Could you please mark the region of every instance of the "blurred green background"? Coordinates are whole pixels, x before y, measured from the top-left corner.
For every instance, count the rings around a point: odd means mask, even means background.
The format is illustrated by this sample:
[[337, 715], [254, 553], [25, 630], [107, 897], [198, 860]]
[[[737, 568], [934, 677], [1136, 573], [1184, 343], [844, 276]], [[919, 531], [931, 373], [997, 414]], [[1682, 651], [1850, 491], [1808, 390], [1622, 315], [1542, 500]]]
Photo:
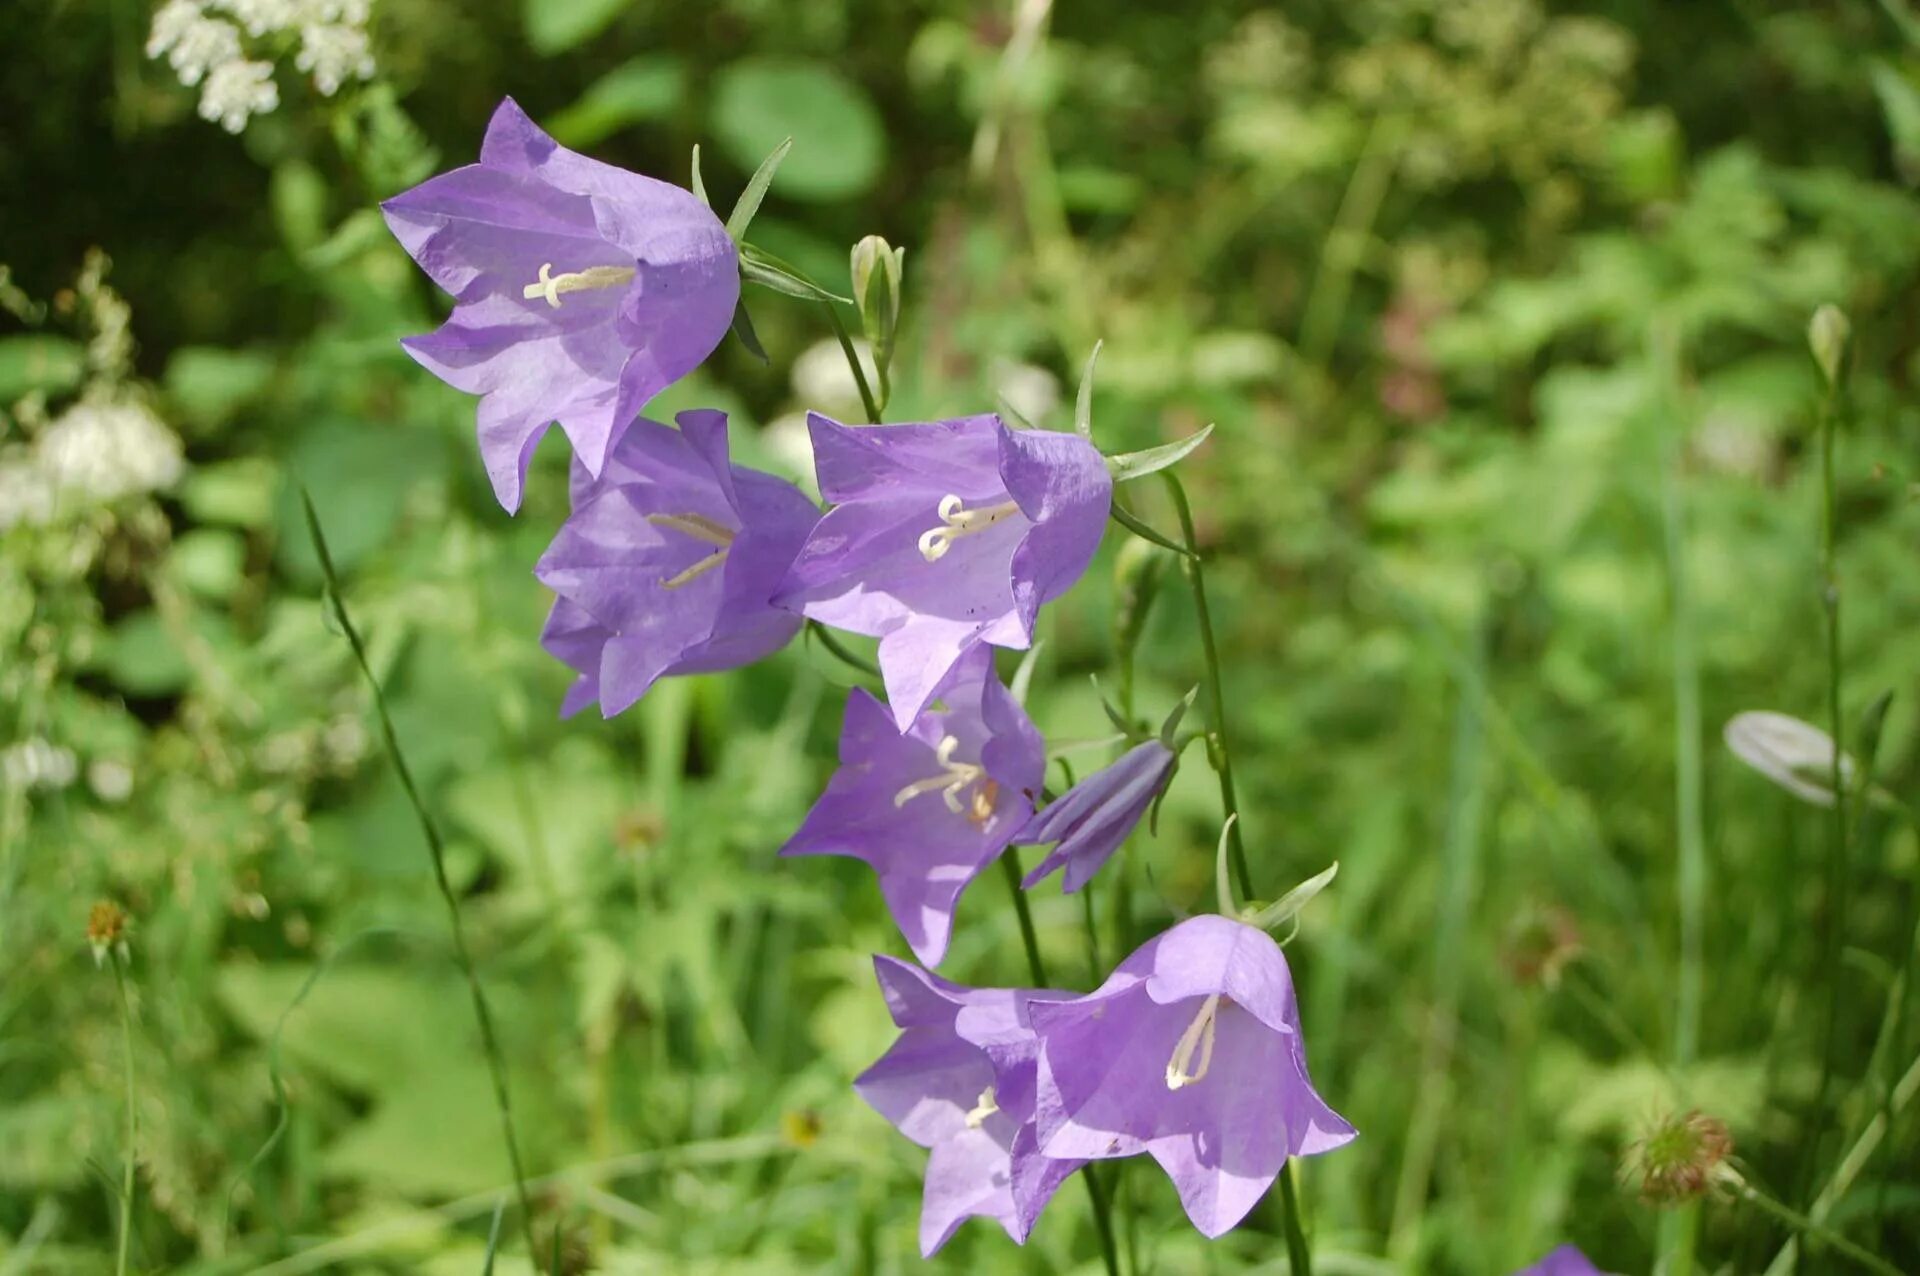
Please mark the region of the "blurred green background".
[[[631, 169], [685, 182], [694, 144], [722, 209], [781, 137], [796, 138], [751, 238], [844, 291], [847, 247], [868, 232], [905, 247], [908, 286], [892, 420], [1012, 408], [1061, 427], [1087, 350], [1103, 338], [1094, 432], [1110, 452], [1218, 429], [1183, 470], [1207, 545], [1254, 876], [1270, 898], [1338, 858], [1342, 871], [1289, 944], [1316, 1081], [1362, 1138], [1301, 1170], [1321, 1273], [1504, 1273], [1569, 1240], [1614, 1272], [1763, 1271], [1791, 1233], [1725, 1199], [1661, 1215], [1615, 1177], [1622, 1152], [1649, 1119], [1697, 1108], [1726, 1120], [1751, 1181], [1804, 1205], [1864, 1146], [1828, 1221], [1902, 1267], [1920, 1265], [1911, 955], [1920, 851], [1881, 804], [1857, 812], [1844, 874], [1835, 874], [1827, 815], [1740, 766], [1719, 741], [1735, 711], [1770, 707], [1825, 725], [1818, 377], [1804, 334], [1817, 304], [1843, 306], [1856, 336], [1837, 454], [1845, 734], [1889, 691], [1877, 773], [1892, 795], [1920, 788], [1920, 600], [1913, 380], [1920, 367], [1920, 15], [1905, 1], [1453, 0], [1127, 5], [1040, 1], [376, 0], [370, 78], [316, 93], [291, 36], [248, 37], [280, 97], [236, 137], [195, 116], [197, 91], [144, 51], [154, 12], [139, 0], [4, 0], [0, 113], [0, 979], [0, 1273], [101, 1273], [112, 1263], [126, 1104], [116, 982], [87, 951], [88, 906], [107, 897], [129, 910], [139, 1163], [133, 1270], [477, 1274], [506, 1170], [475, 1036], [416, 826], [384, 756], [346, 644], [327, 624], [296, 493], [310, 487], [450, 855], [506, 1049], [546, 1227], [561, 1226], [572, 1271], [910, 1272], [923, 1155], [859, 1103], [847, 1084], [891, 1039], [866, 955], [904, 951], [864, 867], [773, 858], [829, 772], [847, 671], [805, 643], [739, 674], [667, 683], [618, 720], [555, 718], [568, 673], [535, 643], [548, 600], [529, 570], [566, 509], [563, 440], [543, 447], [519, 518], [496, 508], [472, 445], [473, 403], [411, 365], [395, 340], [436, 324], [444, 304], [384, 231], [375, 201], [474, 154], [493, 105], [510, 93], [563, 141]], [[804, 475], [803, 410], [859, 411], [819, 309], [750, 289], [765, 366], [733, 341], [649, 414], [706, 404], [734, 412], [737, 460]], [[1210, 896], [1218, 806], [1196, 751], [1160, 821], [1096, 887], [1103, 963]], [[1115, 678], [1115, 527], [1085, 583], [1050, 610], [1032, 714], [1058, 740], [1106, 731], [1088, 674]], [[1273, 1213], [1210, 1245], [1189, 1228], [1163, 1175], [1145, 1160], [1125, 1172], [1141, 1272], [1286, 1270]], [[1024, 1251], [975, 1222], [936, 1260], [943, 1270], [1098, 1270], [1084, 1194], [1063, 1190]], [[1156, 719], [1201, 673], [1191, 608], [1170, 575], [1139, 646], [1138, 712]], [[991, 876], [965, 897], [946, 976], [1024, 983], [1012, 912]], [[1094, 984], [1078, 902], [1049, 885], [1034, 894], [1049, 962], [1076, 988]], [[1142, 483], [1141, 515], [1171, 528], [1158, 488]]]

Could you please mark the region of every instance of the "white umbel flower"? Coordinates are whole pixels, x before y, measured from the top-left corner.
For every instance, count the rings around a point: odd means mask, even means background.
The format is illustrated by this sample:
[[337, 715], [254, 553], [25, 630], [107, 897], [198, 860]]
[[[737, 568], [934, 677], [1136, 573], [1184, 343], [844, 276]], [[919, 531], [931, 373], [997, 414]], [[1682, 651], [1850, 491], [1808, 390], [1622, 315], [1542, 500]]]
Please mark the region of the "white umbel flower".
[[146, 408], [137, 404], [80, 402], [58, 418], [36, 442], [35, 459], [41, 480], [58, 498], [63, 508], [76, 501], [99, 505], [126, 496], [166, 489], [179, 479], [185, 467], [178, 438]]
[[218, 123], [230, 133], [240, 133], [251, 116], [270, 113], [277, 107], [279, 100], [277, 86], [272, 79], [272, 63], [249, 61], [233, 61], [216, 67], [208, 77], [199, 107], [200, 117]]
[[45, 739], [34, 737], [17, 743], [0, 752], [0, 774], [8, 787], [18, 790], [47, 789], [64, 789], [73, 783], [78, 774], [78, 759], [70, 749], [52, 744]]
[[170, 0], [155, 16], [146, 50], [149, 57], [165, 56], [183, 85], [194, 86], [241, 58], [240, 33], [230, 22], [207, 16], [201, 5], [193, 0]]
[[295, 61], [296, 68], [311, 75], [316, 89], [324, 95], [331, 96], [349, 79], [370, 79], [375, 70], [368, 37], [364, 29], [356, 26], [334, 23], [330, 24], [310, 24], [301, 28], [301, 47]]

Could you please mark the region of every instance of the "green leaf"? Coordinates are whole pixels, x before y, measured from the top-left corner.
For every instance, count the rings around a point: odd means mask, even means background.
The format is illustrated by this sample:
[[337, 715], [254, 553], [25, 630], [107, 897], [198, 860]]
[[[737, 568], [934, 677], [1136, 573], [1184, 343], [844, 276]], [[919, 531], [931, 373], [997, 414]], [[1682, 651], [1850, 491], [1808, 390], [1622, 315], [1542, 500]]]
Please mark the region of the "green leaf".
[[764, 364], [770, 363], [769, 358], [757, 336], [743, 297], [737, 302], [731, 326], [731, 330], [747, 350]]
[[1097, 340], [1087, 360], [1076, 398], [1075, 415], [1075, 431], [1084, 438], [1091, 438], [1092, 393], [1095, 367], [1104, 342]]
[[1910, 171], [1920, 163], [1920, 87], [1898, 69], [1883, 61], [1875, 61], [1870, 68], [1870, 77], [1874, 91], [1879, 100], [1895, 150], [1896, 156], [1903, 168]]
[[740, 196], [726, 223], [727, 232], [737, 243], [742, 241], [768, 190], [775, 174], [792, 148], [793, 140], [789, 136], [768, 154], [758, 167]]
[[1205, 442], [1215, 428], [1210, 424], [1181, 441], [1140, 451], [1105, 458], [1109, 472], [1116, 483], [1129, 481], [1161, 471], [1179, 462]]
[[274, 358], [261, 352], [210, 347], [183, 347], [170, 357], [162, 381], [169, 400], [185, 423], [210, 430], [226, 423], [265, 390], [274, 373]]
[[1292, 920], [1320, 893], [1332, 883], [1338, 872], [1339, 864], [1336, 860], [1328, 868], [1289, 891], [1278, 900], [1245, 919], [1249, 924], [1264, 929], [1271, 929]]
[[600, 31], [627, 6], [627, 0], [523, 0], [522, 14], [528, 42], [536, 53], [547, 56], [572, 48]]
[[826, 290], [785, 262], [749, 245], [741, 245], [741, 274], [743, 279], [794, 297], [810, 300], [851, 304], [851, 299]]
[[712, 107], [711, 125], [727, 155], [744, 169], [755, 164], [788, 137], [798, 145], [783, 169], [783, 194], [792, 200], [833, 201], [865, 193], [874, 185], [885, 163], [886, 141], [880, 114], [863, 90], [824, 62], [756, 57], [739, 61], [719, 72]]
[[46, 334], [27, 334], [0, 339], [0, 404], [9, 404], [35, 391], [52, 395], [71, 391], [79, 385], [85, 370], [85, 349], [73, 340]]
[[667, 116], [686, 96], [686, 67], [675, 57], [654, 55], [634, 58], [597, 79], [572, 103], [547, 120], [547, 131], [566, 146], [588, 148], [626, 126]]

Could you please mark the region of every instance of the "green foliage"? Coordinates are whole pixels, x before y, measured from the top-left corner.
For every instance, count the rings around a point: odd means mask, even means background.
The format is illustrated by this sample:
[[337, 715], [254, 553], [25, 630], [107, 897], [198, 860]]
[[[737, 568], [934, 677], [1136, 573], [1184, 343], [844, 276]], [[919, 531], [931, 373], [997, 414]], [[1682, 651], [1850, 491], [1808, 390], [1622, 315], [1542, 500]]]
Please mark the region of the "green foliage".
[[[536, 647], [547, 598], [529, 572], [567, 506], [564, 441], [540, 449], [518, 518], [496, 508], [473, 448], [473, 401], [434, 382], [396, 347], [444, 310], [380, 222], [376, 200], [474, 154], [487, 113], [506, 91], [571, 145], [674, 182], [698, 143], [722, 210], [785, 137], [795, 139], [753, 222], [752, 326], [768, 363], [733, 342], [648, 411], [725, 406], [742, 463], [805, 475], [804, 411], [862, 412], [816, 291], [845, 292], [849, 246], [871, 232], [908, 251], [888, 419], [1006, 409], [1127, 455], [1214, 433], [1183, 462], [1225, 663], [1247, 858], [1262, 900], [1340, 864], [1289, 943], [1316, 1081], [1363, 1138], [1301, 1171], [1322, 1270], [1505, 1273], [1570, 1240], [1612, 1271], [1765, 1270], [1790, 1233], [1731, 1199], [1676, 1228], [1617, 1185], [1614, 1166], [1651, 1119], [1698, 1108], [1728, 1123], [1744, 1174], [1799, 1207], [1879, 1128], [1827, 1221], [1900, 1266], [1920, 1252], [1920, 1103], [1894, 1101], [1920, 1047], [1911, 954], [1920, 840], [1889, 803], [1856, 804], [1841, 979], [1825, 981], [1829, 815], [1771, 787], [1718, 744], [1735, 712], [1772, 708], [1826, 727], [1814, 310], [1832, 303], [1850, 320], [1848, 399], [1836, 451], [1846, 739], [1885, 690], [1877, 783], [1904, 802], [1920, 780], [1914, 291], [1920, 280], [1912, 7], [1547, 5], [1538, 0], [1369, 0], [1335, 7], [778, 4], [380, 3], [374, 81], [326, 99], [295, 85], [238, 140], [193, 117], [193, 94], [142, 54], [144, 12], [26, 0], [34, 54], [8, 64], [0, 372], [0, 1272], [98, 1273], [111, 1261], [123, 1124], [117, 1003], [83, 936], [96, 897], [128, 906], [140, 1133], [135, 1249], [140, 1271], [241, 1272], [299, 1255], [354, 1271], [480, 1272], [506, 1175], [478, 1042], [413, 822], [344, 641], [327, 617], [297, 494], [311, 490], [408, 755], [437, 818], [501, 1033], [542, 1211], [607, 1271], [910, 1271], [923, 1162], [847, 1086], [892, 1036], [867, 957], [901, 946], [861, 865], [774, 858], [829, 772], [848, 667], [808, 641], [751, 670], [666, 683], [621, 719], [556, 719], [567, 673]], [[1156, 723], [1200, 679], [1199, 641], [1174, 559], [1115, 526], [1087, 581], [1045, 615], [1029, 708], [1055, 743], [1110, 735], [1091, 673], [1127, 719]], [[1104, 962], [1213, 896], [1218, 797], [1195, 752], [1147, 831], [1093, 887]], [[1285, 1251], [1277, 1216], [1209, 1245], [1189, 1230], [1162, 1175], [1142, 1162], [1122, 1176], [1144, 1270], [1271, 1270]], [[936, 1263], [947, 1270], [1092, 1270], [1099, 1251], [1077, 1191], [1056, 1201], [1024, 1251], [971, 1224]], [[1022, 980], [1020, 934], [996, 881], [964, 897], [947, 977]], [[60, 468], [61, 440], [109, 420], [159, 428], [138, 480], [109, 492]], [[1080, 900], [1033, 894], [1048, 964], [1090, 986]], [[1706, 907], [1690, 917], [1677, 880], [1696, 802]], [[1138, 527], [1178, 527], [1155, 482], [1121, 491]], [[1698, 1025], [1680, 1022], [1689, 925], [1700, 931]], [[242, 1177], [281, 1115], [269, 1069], [280, 1023], [286, 1134]], [[1836, 1017], [1836, 1108], [1818, 1099], [1827, 1013]], [[528, 1270], [510, 1219], [497, 1269]], [[1100, 340], [1098, 385], [1070, 394]]]

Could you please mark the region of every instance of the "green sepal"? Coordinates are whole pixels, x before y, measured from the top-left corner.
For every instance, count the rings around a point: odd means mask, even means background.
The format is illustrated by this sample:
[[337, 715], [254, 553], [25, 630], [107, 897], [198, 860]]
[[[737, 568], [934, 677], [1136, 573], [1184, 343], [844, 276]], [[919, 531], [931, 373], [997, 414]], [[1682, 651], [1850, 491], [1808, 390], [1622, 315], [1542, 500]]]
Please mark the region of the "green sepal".
[[1136, 452], [1105, 457], [1106, 465], [1115, 483], [1129, 481], [1164, 470], [1177, 463], [1199, 447], [1212, 433], [1214, 426], [1210, 423], [1184, 440]]

